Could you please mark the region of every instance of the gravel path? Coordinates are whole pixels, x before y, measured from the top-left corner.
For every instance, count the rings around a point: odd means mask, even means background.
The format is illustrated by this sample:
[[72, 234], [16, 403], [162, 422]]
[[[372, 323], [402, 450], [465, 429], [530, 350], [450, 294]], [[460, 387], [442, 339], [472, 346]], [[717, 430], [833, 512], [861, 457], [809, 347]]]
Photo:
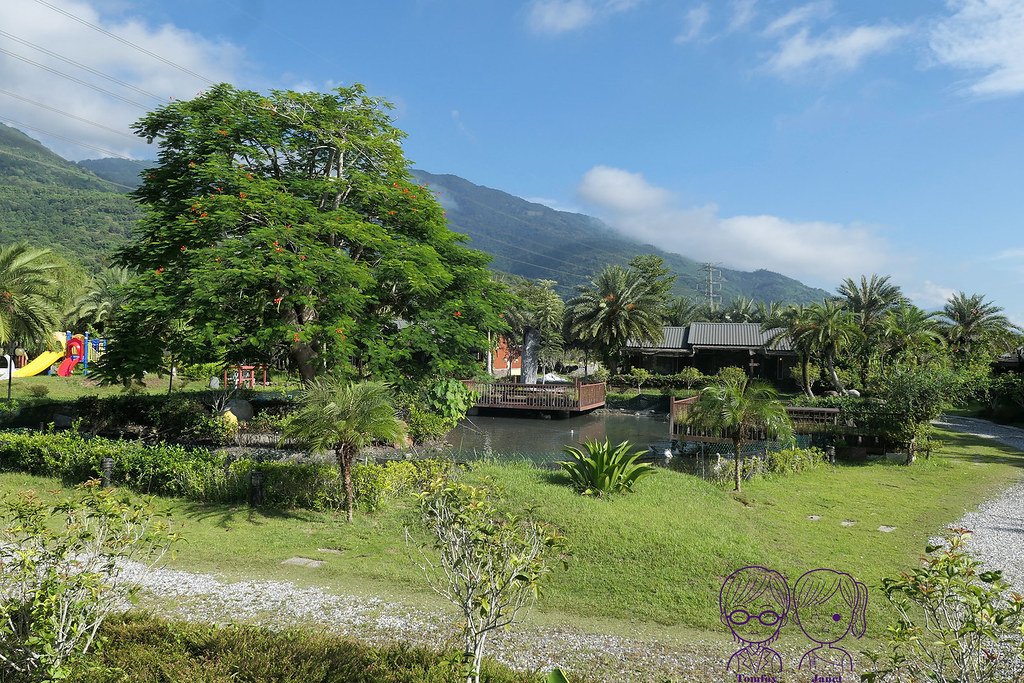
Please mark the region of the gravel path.
[[[968, 544], [973, 554], [989, 567], [1003, 569], [1004, 578], [1020, 591], [1024, 591], [1024, 477], [997, 496], [980, 505], [976, 511], [969, 512], [956, 524], [974, 531]], [[1000, 425], [984, 420], [955, 416], [944, 416], [934, 424], [942, 428], [993, 440], [1020, 451], [1024, 451], [1024, 429]], [[1024, 453], [1021, 453], [1021, 465], [1024, 469]]]
[[[447, 646], [457, 648], [458, 627], [450, 614], [432, 612], [372, 597], [340, 595], [315, 588], [303, 588], [288, 582], [262, 581], [227, 582], [214, 575], [161, 568], [150, 569], [137, 563], [123, 563], [124, 578], [141, 587], [146, 607], [171, 618], [208, 623], [255, 623], [273, 629], [301, 626], [323, 628], [373, 643], [400, 641], [435, 648]], [[496, 632], [489, 641], [487, 655], [521, 670], [548, 669], [558, 666], [599, 676], [606, 681], [717, 681], [731, 650], [728, 637], [688, 644], [685, 649], [674, 648], [653, 640], [586, 633], [570, 628], [533, 628], [517, 627], [509, 632]]]

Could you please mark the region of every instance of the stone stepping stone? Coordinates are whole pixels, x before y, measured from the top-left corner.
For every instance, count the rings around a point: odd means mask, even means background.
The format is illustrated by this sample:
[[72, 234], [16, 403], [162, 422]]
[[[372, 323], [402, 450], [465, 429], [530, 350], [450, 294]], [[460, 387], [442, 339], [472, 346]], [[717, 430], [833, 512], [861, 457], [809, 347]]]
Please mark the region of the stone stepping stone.
[[342, 551], [337, 549], [329, 548], [317, 548], [317, 551], [321, 553], [336, 555], [341, 555]]
[[321, 567], [325, 561], [301, 557], [293, 557], [283, 561], [281, 564], [286, 565], [300, 566], [308, 568], [316, 568]]
[[891, 526], [883, 525], [879, 526], [877, 530], [884, 533], [890, 533], [896, 530], [897, 527]]
[[817, 521], [821, 520], [821, 516], [817, 515], [810, 515], [806, 518], [810, 521]]
[[855, 525], [857, 521], [849, 520], [844, 520], [840, 522], [841, 526], [846, 527], [851, 527]]

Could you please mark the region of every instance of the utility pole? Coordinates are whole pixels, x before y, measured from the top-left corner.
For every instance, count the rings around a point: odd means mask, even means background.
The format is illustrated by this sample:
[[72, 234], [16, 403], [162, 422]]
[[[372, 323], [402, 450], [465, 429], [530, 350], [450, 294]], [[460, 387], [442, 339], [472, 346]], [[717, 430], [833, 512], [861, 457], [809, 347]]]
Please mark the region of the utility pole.
[[721, 300], [721, 288], [723, 280], [719, 264], [709, 263], [702, 263], [701, 270], [704, 274], [703, 282], [699, 285], [698, 289], [705, 298], [711, 311], [716, 311]]

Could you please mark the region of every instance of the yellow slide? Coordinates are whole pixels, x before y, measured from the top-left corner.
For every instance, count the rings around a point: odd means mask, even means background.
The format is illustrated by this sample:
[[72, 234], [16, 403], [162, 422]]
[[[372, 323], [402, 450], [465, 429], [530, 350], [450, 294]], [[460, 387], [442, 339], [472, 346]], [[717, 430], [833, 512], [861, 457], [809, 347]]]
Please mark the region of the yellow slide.
[[39, 355], [24, 367], [15, 369], [13, 377], [27, 377], [34, 376], [43, 372], [49, 368], [56, 362], [66, 356], [63, 350], [58, 352], [45, 352]]

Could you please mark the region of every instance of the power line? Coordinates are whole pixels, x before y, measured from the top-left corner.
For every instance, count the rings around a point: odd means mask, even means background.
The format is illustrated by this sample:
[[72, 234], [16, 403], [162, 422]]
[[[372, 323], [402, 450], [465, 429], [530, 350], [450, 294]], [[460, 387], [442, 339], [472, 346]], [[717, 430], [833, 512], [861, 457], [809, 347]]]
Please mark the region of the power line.
[[0, 87], [0, 93], [4, 94], [25, 102], [86, 123], [117, 134], [137, 142], [139, 141], [135, 136], [91, 120], [31, 99], [17, 94]]
[[0, 52], [57, 75], [90, 88], [104, 94], [136, 107], [145, 111], [150, 110], [147, 106], [129, 99], [71, 75], [12, 52], [0, 47]]
[[133, 48], [169, 66], [176, 68], [185, 73], [212, 85], [216, 84], [216, 82], [192, 70], [132, 42], [82, 18], [50, 3], [45, 0], [36, 0], [36, 2], [79, 23], [95, 30], [125, 45]]
[[0, 34], [22, 44], [93, 74], [161, 102], [165, 102], [167, 98], [165, 98], [138, 87], [130, 83], [93, 68], [36, 44], [18, 37], [0, 29]]
[[136, 161], [132, 157], [87, 143], [82, 142], [66, 136], [20, 122], [5, 116], [0, 116], [0, 120], [6, 121], [20, 128], [25, 128], [66, 141], [79, 146], [96, 150], [109, 155], [114, 156], [131, 161]]

